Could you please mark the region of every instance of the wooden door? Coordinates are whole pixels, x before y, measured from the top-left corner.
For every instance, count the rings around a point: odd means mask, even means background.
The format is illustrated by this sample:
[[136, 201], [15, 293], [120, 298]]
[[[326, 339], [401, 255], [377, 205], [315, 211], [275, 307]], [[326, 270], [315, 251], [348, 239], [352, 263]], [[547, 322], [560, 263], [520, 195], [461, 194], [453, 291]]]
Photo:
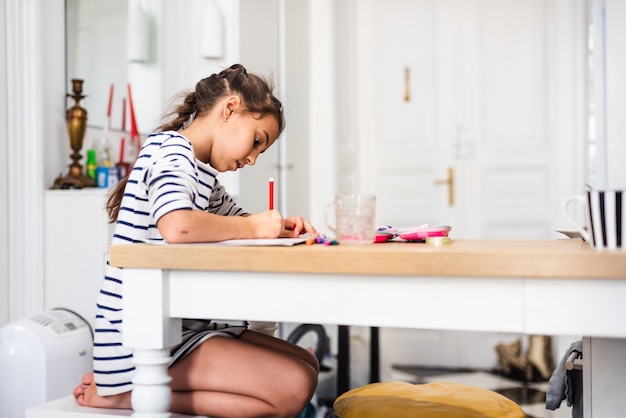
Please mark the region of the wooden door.
[[437, 102], [441, 96], [439, 76], [437, 28], [439, 11], [436, 1], [395, 0], [391, 2], [356, 2], [358, 16], [357, 25], [357, 95], [354, 104], [357, 109], [361, 191], [374, 193], [377, 197], [377, 220], [379, 224], [406, 227], [427, 223], [442, 224], [454, 224], [454, 214], [447, 202], [445, 187], [434, 187], [433, 182], [443, 176], [452, 162], [444, 133], [439, 129], [442, 124]]
[[[559, 155], [549, 135], [557, 128], [549, 113], [556, 97], [550, 97], [549, 81], [554, 74], [548, 49], [552, 41], [548, 21], [549, 2], [540, 0], [524, 2], [513, 0], [436, 1], [432, 0], [393, 0], [389, 2], [361, 1], [356, 4], [359, 17], [357, 42], [359, 77], [356, 102], [359, 116], [359, 142], [361, 187], [378, 195], [378, 223], [406, 227], [426, 223], [451, 225], [453, 238], [548, 238], [552, 232], [551, 191], [556, 167], [550, 164]], [[454, 174], [453, 201], [449, 197], [449, 188], [445, 181], [450, 171]]]

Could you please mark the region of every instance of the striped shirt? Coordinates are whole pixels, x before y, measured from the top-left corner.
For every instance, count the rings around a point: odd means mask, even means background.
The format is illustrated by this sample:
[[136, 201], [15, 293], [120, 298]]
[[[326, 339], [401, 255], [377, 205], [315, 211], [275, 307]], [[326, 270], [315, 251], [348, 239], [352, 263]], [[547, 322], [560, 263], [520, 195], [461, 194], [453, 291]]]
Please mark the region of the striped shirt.
[[[218, 172], [207, 164], [195, 159], [193, 148], [188, 139], [174, 131], [151, 134], [143, 146], [127, 182], [114, 231], [112, 244], [153, 243], [165, 243], [156, 226], [157, 222], [163, 215], [176, 210], [201, 210], [225, 216], [236, 216], [246, 214], [226, 192], [217, 179]], [[131, 380], [135, 371], [132, 359], [132, 349], [122, 346], [122, 298], [123, 290], [122, 269], [110, 266], [107, 259], [104, 279], [97, 300], [97, 311], [94, 330], [94, 375], [99, 395], [104, 396], [130, 391], [132, 387]]]

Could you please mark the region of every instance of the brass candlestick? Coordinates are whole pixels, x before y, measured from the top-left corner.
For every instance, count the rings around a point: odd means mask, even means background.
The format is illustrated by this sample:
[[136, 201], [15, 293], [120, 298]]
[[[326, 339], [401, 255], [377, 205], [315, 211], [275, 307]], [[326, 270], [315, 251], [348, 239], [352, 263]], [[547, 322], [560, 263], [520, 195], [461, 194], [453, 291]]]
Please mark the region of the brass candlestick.
[[66, 95], [74, 99], [74, 105], [67, 109], [66, 118], [67, 126], [70, 142], [70, 146], [73, 152], [69, 157], [73, 160], [69, 167], [69, 173], [65, 176], [59, 176], [53, 184], [52, 189], [64, 189], [90, 187], [96, 187], [95, 181], [84, 174], [83, 167], [80, 163], [82, 157], [80, 153], [82, 148], [87, 124], [87, 111], [80, 106], [80, 100], [86, 97], [82, 94], [83, 88], [83, 80], [77, 79], [72, 79], [72, 88], [73, 92]]

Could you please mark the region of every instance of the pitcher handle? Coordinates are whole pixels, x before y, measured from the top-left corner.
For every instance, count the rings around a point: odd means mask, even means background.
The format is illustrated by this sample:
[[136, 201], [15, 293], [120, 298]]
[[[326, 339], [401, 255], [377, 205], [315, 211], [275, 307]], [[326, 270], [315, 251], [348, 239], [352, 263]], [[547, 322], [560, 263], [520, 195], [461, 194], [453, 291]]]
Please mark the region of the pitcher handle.
[[324, 220], [326, 225], [332, 232], [336, 234], [336, 228], [332, 225], [329, 222], [331, 210], [335, 208], [335, 202], [333, 202], [327, 204], [324, 209]]

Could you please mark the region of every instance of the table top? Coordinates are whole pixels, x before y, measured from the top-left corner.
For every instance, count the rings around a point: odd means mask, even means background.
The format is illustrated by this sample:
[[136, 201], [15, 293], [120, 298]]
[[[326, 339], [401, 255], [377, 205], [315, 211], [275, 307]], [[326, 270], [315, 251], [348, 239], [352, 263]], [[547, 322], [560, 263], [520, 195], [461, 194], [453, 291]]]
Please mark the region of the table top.
[[499, 277], [546, 278], [626, 279], [626, 251], [595, 250], [579, 238], [558, 240], [454, 240], [449, 244], [437, 247], [422, 243], [394, 242], [360, 245], [298, 245], [289, 247], [281, 246], [227, 246], [211, 244], [187, 244], [155, 245], [145, 244], [113, 245], [110, 249], [110, 263], [115, 266], [129, 268], [155, 268], [159, 269], [264, 272], [414, 276]]

